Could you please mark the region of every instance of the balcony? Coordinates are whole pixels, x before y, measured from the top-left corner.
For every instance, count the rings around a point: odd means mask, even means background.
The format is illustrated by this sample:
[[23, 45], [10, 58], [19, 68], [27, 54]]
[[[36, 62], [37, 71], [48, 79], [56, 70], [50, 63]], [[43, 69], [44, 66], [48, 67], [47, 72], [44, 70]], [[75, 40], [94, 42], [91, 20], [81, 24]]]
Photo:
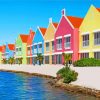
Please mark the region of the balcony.
[[83, 41], [83, 47], [85, 47], [89, 46], [89, 40], [85, 40], [87, 41]]

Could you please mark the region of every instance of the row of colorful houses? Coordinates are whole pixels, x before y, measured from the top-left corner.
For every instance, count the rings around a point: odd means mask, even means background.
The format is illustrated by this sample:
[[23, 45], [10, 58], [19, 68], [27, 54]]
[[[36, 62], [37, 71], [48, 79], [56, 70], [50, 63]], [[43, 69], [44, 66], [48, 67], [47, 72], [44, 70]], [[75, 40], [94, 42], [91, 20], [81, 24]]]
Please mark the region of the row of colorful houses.
[[59, 23], [53, 22], [51, 17], [49, 20], [49, 23], [47, 28], [41, 27], [37, 27], [37, 30], [34, 32], [31, 28], [28, 35], [24, 34], [20, 34], [17, 38], [15, 44], [8, 44], [1, 46], [0, 47], [0, 64], [3, 58], [9, 59], [7, 58], [12, 57], [13, 57], [16, 59], [16, 63], [18, 63], [18, 58], [23, 58], [22, 63], [25, 64], [30, 64], [37, 63], [38, 65], [38, 62], [35, 62], [35, 58], [37, 57], [37, 54], [41, 53], [44, 57], [43, 64], [62, 64], [64, 63], [64, 59], [62, 55], [62, 53], [71, 54], [72, 56], [72, 62], [76, 61], [82, 58], [93, 58], [100, 59], [100, 8], [95, 8], [92, 4], [84, 18], [81, 18], [73, 16], [66, 16], [66, 14], [65, 9], [62, 10], [62, 14]]

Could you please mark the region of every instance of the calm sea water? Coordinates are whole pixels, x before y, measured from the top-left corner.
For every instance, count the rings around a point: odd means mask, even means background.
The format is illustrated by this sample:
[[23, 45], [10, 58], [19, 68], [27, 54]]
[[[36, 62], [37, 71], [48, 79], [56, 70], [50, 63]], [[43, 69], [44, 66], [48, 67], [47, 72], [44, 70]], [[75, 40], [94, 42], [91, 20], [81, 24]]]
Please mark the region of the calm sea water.
[[15, 73], [7, 72], [0, 72], [0, 100], [98, 100], [95, 98], [90, 96], [86, 96], [81, 94], [75, 94], [77, 95], [70, 93], [69, 93], [65, 91], [58, 88], [51, 87], [49, 84], [47, 84], [49, 80], [44, 78], [36, 77], [28, 75]]

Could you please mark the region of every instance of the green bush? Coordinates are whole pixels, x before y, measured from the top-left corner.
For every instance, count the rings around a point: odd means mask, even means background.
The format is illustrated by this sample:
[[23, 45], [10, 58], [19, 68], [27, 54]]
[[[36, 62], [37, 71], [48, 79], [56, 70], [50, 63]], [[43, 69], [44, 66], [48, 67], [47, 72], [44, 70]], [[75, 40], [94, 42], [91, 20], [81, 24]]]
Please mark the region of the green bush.
[[78, 73], [73, 70], [72, 70], [68, 67], [67, 67], [60, 69], [57, 73], [57, 75], [61, 75], [61, 79], [62, 78], [65, 80], [62, 82], [67, 83], [71, 83], [72, 81], [76, 81], [77, 79]]
[[86, 58], [79, 60], [74, 62], [74, 64], [73, 62], [74, 66], [84, 67], [89, 66], [100, 66], [100, 60], [98, 60], [94, 58]]

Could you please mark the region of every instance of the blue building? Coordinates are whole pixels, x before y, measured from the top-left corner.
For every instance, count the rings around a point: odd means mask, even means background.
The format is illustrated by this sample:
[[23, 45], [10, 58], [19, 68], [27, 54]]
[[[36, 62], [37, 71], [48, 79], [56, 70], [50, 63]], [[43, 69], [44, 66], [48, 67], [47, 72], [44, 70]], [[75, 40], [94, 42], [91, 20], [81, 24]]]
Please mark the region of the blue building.
[[7, 61], [10, 57], [14, 57], [15, 51], [15, 45], [13, 44], [6, 44], [5, 53], [4, 52], [5, 58]]
[[36, 63], [35, 59], [37, 55], [38, 54], [42, 54], [43, 56], [44, 52], [44, 37], [46, 30], [46, 28], [37, 27], [37, 29], [35, 33], [34, 38], [32, 42], [32, 47], [33, 61], [31, 62], [39, 64], [38, 63], [40, 62], [37, 61]]

